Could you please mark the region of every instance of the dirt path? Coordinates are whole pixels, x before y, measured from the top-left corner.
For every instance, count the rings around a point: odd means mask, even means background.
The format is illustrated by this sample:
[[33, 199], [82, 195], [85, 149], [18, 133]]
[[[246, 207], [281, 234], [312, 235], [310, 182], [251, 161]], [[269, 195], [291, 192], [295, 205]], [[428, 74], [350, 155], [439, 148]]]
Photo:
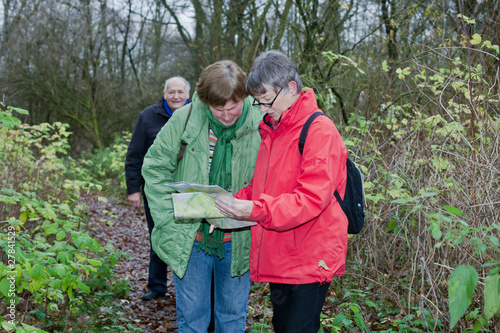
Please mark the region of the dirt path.
[[[145, 333], [160, 332], [177, 332], [175, 300], [172, 272], [168, 269], [166, 296], [154, 301], [143, 301], [142, 296], [146, 291], [149, 256], [149, 237], [146, 220], [142, 210], [133, 209], [129, 205], [98, 201], [95, 196], [88, 196], [81, 199], [89, 208], [89, 217], [92, 227], [92, 233], [103, 246], [108, 242], [113, 242], [115, 249], [120, 250], [131, 256], [120, 259], [115, 268], [117, 280], [127, 279], [131, 284], [129, 297], [121, 302], [125, 317], [133, 322], [135, 326], [140, 327]], [[110, 227], [106, 221], [110, 221], [114, 224]], [[107, 211], [117, 218], [112, 218]]]

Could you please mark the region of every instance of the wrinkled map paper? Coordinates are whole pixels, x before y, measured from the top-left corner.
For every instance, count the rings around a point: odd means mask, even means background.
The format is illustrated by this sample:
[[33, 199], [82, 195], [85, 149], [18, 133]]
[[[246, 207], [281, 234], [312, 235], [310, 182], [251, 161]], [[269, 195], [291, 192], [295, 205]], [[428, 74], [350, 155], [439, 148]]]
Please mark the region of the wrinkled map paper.
[[174, 215], [176, 219], [184, 219], [205, 218], [210, 223], [222, 229], [232, 229], [245, 227], [255, 225], [255, 222], [235, 220], [224, 216], [215, 206], [215, 199], [220, 198], [230, 202], [235, 200], [233, 196], [219, 186], [215, 185], [207, 185], [193, 184], [185, 182], [164, 184], [175, 189], [178, 193], [172, 193], [173, 204], [174, 208]]

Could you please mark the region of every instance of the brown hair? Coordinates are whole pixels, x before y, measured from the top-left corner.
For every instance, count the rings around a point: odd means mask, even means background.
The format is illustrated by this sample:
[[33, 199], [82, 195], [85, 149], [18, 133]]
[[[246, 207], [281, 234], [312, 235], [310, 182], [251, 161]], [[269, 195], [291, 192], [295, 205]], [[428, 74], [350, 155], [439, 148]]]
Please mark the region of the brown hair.
[[248, 96], [245, 85], [247, 77], [245, 73], [237, 64], [229, 60], [222, 60], [208, 66], [202, 72], [196, 86], [196, 90], [200, 101], [210, 106], [215, 107], [223, 106], [230, 100], [236, 103], [242, 100]]

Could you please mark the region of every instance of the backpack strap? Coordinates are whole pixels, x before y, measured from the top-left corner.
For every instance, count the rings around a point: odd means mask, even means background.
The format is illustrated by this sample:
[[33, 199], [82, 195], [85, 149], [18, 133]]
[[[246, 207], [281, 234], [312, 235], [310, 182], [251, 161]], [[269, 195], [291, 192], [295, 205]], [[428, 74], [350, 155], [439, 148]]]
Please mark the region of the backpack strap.
[[326, 116], [323, 112], [317, 111], [310, 115], [308, 119], [305, 123], [301, 131], [299, 138], [299, 144], [298, 142], [299, 150], [301, 155], [303, 154], [303, 150], [309, 128], [312, 123], [316, 118], [317, 117], [322, 115]]
[[[186, 149], [187, 143], [183, 140], [181, 140], [181, 143], [177, 159], [177, 163], [178, 163], [182, 160], [184, 153]], [[191, 102], [187, 118], [185, 123], [183, 132], [185, 131], [188, 121], [190, 117], [193, 106], [193, 102]]]
[[337, 201], [338, 203], [339, 201], [339, 204], [343, 203], [343, 201], [340, 196], [338, 190], [335, 190], [334, 195]]
[[[299, 144], [298, 142], [299, 150], [301, 155], [303, 154], [303, 150], [305, 143], [308, 131], [309, 128], [312, 123], [317, 117], [322, 115], [326, 116], [323, 112], [317, 111], [310, 115], [308, 119], [305, 123], [301, 131], [299, 138]], [[342, 203], [343, 201], [340, 196], [337, 190], [335, 190], [334, 196], [339, 203]]]

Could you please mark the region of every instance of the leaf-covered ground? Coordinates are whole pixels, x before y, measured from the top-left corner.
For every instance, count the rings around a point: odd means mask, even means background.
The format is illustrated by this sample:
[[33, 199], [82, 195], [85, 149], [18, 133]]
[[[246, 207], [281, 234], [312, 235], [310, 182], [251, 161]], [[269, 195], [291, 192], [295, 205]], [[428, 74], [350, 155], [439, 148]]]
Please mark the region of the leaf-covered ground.
[[135, 209], [126, 204], [100, 201], [95, 197], [87, 197], [83, 200], [89, 207], [90, 224], [94, 235], [103, 245], [111, 241], [116, 249], [122, 251], [131, 257], [121, 259], [116, 265], [115, 270], [117, 280], [126, 279], [130, 282], [130, 292], [128, 297], [117, 302], [118, 306], [123, 309], [122, 317], [130, 320], [135, 326], [140, 328], [145, 332], [177, 332], [175, 304], [175, 297], [172, 274], [169, 267], [167, 278], [167, 292], [165, 297], [152, 301], [143, 301], [142, 296], [146, 291], [149, 257], [149, 237], [146, 220], [143, 211]]

